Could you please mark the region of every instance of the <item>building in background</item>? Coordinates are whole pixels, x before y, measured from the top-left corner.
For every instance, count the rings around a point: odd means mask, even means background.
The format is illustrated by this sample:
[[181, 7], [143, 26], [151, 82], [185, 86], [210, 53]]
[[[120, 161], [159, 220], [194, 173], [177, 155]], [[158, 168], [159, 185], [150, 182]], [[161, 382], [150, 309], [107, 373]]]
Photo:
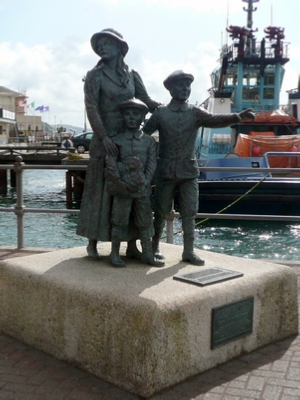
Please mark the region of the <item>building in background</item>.
[[15, 142], [19, 142], [21, 138], [25, 137], [29, 139], [28, 141], [35, 141], [39, 135], [43, 135], [43, 125], [41, 116], [36, 116], [34, 113], [34, 103], [27, 104], [27, 98], [26, 93], [18, 92], [0, 85], [0, 145]]

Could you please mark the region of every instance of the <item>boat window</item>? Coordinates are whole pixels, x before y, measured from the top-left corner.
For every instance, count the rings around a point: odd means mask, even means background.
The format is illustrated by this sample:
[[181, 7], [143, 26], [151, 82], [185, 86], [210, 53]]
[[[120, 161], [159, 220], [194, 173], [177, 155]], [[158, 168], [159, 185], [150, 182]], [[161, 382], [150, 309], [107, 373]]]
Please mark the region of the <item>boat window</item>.
[[251, 76], [249, 79], [249, 83], [252, 87], [253, 86], [257, 84], [257, 76]]
[[254, 87], [247, 87], [243, 88], [243, 99], [246, 100], [252, 99], [256, 99], [259, 94], [259, 92], [258, 88]]
[[263, 98], [266, 99], [274, 99], [274, 89], [272, 88], [264, 88], [263, 93]]
[[230, 72], [228, 71], [227, 75], [225, 77], [225, 84], [228, 85], [236, 85], [237, 83], [237, 73], [236, 71]]
[[293, 116], [298, 119], [298, 105], [296, 104], [292, 104], [292, 116]]
[[243, 79], [243, 85], [248, 86], [254, 86], [256, 85], [259, 78], [259, 72], [256, 68], [252, 68], [250, 69], [248, 68], [244, 70]]
[[275, 82], [275, 77], [273, 73], [267, 73], [269, 74], [265, 74], [264, 80], [264, 84], [267, 86], [274, 86]]

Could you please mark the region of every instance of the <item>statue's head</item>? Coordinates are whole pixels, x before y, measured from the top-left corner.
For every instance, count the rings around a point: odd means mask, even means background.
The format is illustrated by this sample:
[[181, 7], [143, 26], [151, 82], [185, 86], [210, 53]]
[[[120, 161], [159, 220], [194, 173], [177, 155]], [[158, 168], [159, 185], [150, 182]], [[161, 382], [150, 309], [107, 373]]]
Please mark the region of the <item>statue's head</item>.
[[138, 99], [130, 99], [120, 104], [119, 109], [122, 115], [125, 124], [128, 130], [134, 130], [132, 131], [139, 129], [140, 125], [141, 125], [145, 118], [145, 116], [149, 111], [147, 105]]
[[165, 79], [163, 83], [166, 88], [170, 93], [173, 98], [180, 101], [184, 101], [188, 99], [190, 95], [191, 91], [191, 85], [194, 80], [193, 75], [185, 72], [181, 70], [177, 70], [172, 73]]
[[95, 53], [101, 57], [102, 57], [101, 53], [100, 46], [101, 41], [111, 42], [112, 44], [116, 44], [121, 53], [124, 58], [127, 53], [129, 48], [127, 43], [123, 38], [123, 37], [120, 33], [115, 30], [111, 28], [108, 28], [94, 34], [91, 38], [91, 45]]

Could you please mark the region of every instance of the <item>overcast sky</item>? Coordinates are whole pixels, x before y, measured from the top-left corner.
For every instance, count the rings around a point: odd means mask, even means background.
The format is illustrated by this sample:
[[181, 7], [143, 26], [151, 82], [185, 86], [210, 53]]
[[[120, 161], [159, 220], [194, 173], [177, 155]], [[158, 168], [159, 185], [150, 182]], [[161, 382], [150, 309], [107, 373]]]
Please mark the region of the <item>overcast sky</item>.
[[[241, 0], [49, 0], [0, 0], [1, 40], [0, 44], [1, 66], [0, 85], [15, 90], [25, 90], [28, 97], [27, 102], [35, 102], [35, 107], [42, 105], [50, 107], [50, 113], [43, 113], [43, 120], [52, 124], [70, 124], [83, 127], [84, 120], [83, 91], [82, 77], [96, 64], [98, 58], [90, 46], [90, 37], [94, 33], [110, 27], [120, 31], [130, 47], [125, 60], [129, 67], [138, 71], [142, 77], [149, 93], [155, 100], [165, 103], [169, 101], [169, 95], [161, 82], [172, 72], [177, 69], [183, 69], [194, 74], [195, 78], [190, 99], [192, 103], [204, 101], [208, 96], [207, 90], [211, 87], [210, 73], [218, 65], [219, 49], [227, 41], [225, 27], [229, 25], [245, 26], [247, 13], [242, 10], [247, 4]], [[299, 0], [262, 0], [254, 5], [258, 8], [254, 15], [254, 29], [258, 28], [257, 39], [261, 40], [264, 35], [263, 29], [270, 25], [285, 27], [285, 41], [291, 43], [289, 54], [291, 61], [287, 64], [282, 94], [282, 102], [286, 102], [287, 98], [285, 91], [297, 86], [300, 67]]]

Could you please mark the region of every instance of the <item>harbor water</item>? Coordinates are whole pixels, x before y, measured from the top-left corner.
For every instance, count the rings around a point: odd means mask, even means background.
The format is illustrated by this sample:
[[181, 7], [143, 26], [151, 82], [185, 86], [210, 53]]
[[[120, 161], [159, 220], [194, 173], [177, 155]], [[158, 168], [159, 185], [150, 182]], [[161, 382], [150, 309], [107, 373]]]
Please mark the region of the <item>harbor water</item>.
[[[299, 241], [300, 235], [300, 223], [249, 221], [208, 220], [204, 222], [199, 221], [195, 233], [195, 248], [246, 258], [278, 260], [289, 260], [300, 261]], [[75, 235], [78, 215], [26, 213], [24, 220], [24, 243], [26, 247], [69, 248], [86, 245], [87, 239]], [[66, 208], [65, 179], [65, 172], [53, 170], [25, 170], [24, 175], [24, 205], [31, 208], [45, 208], [62, 209]], [[17, 246], [17, 220], [14, 213], [0, 212], [0, 246]], [[0, 195], [0, 207], [13, 207], [16, 203], [16, 189], [9, 189], [7, 195]], [[174, 229], [174, 243], [182, 245], [181, 221], [176, 219]]]

